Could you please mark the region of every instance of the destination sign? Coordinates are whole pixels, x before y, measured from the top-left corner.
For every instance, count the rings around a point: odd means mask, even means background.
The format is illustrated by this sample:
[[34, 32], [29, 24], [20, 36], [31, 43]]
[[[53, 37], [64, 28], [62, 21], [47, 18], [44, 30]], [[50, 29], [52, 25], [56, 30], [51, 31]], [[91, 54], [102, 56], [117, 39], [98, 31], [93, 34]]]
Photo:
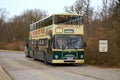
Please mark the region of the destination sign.
[[64, 33], [74, 33], [74, 30], [72, 29], [66, 29], [65, 28]]

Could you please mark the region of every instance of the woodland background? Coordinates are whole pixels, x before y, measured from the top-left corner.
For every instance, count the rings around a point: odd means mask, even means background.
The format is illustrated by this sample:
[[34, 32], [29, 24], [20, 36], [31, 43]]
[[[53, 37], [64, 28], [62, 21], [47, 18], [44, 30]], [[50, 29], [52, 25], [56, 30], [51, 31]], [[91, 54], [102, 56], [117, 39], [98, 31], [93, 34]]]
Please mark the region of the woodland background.
[[[98, 8], [96, 11], [93, 6], [89, 3], [93, 0], [77, 0], [70, 6], [65, 6], [64, 9], [67, 12], [72, 13], [83, 14], [84, 16], [85, 37], [85, 38], [87, 45], [87, 46], [85, 49], [85, 59], [86, 63], [91, 64], [97, 65], [97, 64], [101, 65], [118, 66], [120, 67], [120, 0], [102, 0], [102, 7], [98, 7]], [[23, 11], [20, 15], [16, 15], [10, 18], [7, 17], [8, 13], [9, 13], [6, 9], [2, 8], [0, 8], [0, 49], [14, 50], [23, 51], [24, 49], [25, 44], [25, 40], [29, 35], [29, 24], [30, 24], [47, 16], [48, 16], [48, 12], [44, 10], [40, 9], [28, 9]], [[109, 49], [108, 53], [101, 53], [100, 54], [98, 50], [98, 41], [101, 39], [107, 39], [109, 44], [109, 46], [108, 44]], [[99, 62], [98, 60], [98, 57], [99, 57]], [[99, 53], [99, 56], [98, 56], [98, 52]]]

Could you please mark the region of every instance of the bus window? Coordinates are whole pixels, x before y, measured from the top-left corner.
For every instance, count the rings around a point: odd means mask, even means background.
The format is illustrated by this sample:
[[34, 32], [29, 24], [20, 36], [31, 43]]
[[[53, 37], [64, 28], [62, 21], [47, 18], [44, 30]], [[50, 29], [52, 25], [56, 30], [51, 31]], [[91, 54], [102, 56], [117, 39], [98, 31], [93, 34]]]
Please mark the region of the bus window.
[[40, 26], [43, 27], [44, 27], [44, 21], [41, 21], [41, 22]]
[[50, 17], [44, 21], [44, 26], [47, 26], [52, 25], [52, 21], [53, 19], [54, 18]]
[[35, 30], [35, 27], [33, 23], [31, 26], [30, 24], [30, 31]]
[[40, 39], [38, 43], [39, 45], [40, 47], [41, 45], [41, 41]]
[[56, 24], [60, 24], [71, 25], [79, 25], [83, 23], [83, 17], [81, 16], [77, 16], [63, 15], [55, 15], [54, 20], [55, 25]]
[[41, 40], [41, 44], [43, 47], [44, 43], [44, 40]]
[[40, 46], [47, 46], [47, 39], [42, 39], [41, 40], [40, 39], [38, 43], [39, 45]]
[[58, 35], [54, 37], [56, 38], [55, 39], [54, 48], [57, 49], [79, 49], [84, 48], [84, 43], [83, 36], [63, 36]]
[[84, 43], [83, 36], [70, 36], [70, 46], [68, 47], [78, 49], [84, 48], [83, 44], [84, 46]]
[[36, 23], [37, 30], [39, 27], [40, 29], [40, 22]]
[[31, 42], [33, 46], [36, 45], [36, 41], [35, 40], [31, 40]]
[[68, 43], [69, 39], [68, 36], [55, 36], [55, 48], [58, 49], [68, 48]]

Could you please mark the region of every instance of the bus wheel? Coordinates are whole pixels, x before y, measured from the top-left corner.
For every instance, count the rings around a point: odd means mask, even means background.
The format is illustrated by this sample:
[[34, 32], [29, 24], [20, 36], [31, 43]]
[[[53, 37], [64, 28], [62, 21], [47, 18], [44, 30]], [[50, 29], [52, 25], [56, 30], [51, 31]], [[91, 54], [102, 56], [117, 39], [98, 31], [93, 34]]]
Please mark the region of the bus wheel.
[[38, 60], [35, 58], [34, 56], [34, 60]]
[[29, 51], [26, 51], [25, 54], [26, 57], [29, 57]]
[[38, 60], [36, 58], [35, 52], [34, 51], [33, 56], [34, 60]]
[[45, 53], [44, 56], [44, 63], [47, 65], [48, 64], [47, 59], [47, 57]]

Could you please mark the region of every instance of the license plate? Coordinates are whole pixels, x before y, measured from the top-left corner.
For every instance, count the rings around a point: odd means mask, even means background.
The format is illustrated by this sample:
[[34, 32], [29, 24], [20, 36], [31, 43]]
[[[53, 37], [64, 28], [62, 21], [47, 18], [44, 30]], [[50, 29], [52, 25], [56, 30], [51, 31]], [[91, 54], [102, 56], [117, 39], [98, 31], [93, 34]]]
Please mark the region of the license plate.
[[67, 57], [67, 60], [73, 60], [73, 57]]

